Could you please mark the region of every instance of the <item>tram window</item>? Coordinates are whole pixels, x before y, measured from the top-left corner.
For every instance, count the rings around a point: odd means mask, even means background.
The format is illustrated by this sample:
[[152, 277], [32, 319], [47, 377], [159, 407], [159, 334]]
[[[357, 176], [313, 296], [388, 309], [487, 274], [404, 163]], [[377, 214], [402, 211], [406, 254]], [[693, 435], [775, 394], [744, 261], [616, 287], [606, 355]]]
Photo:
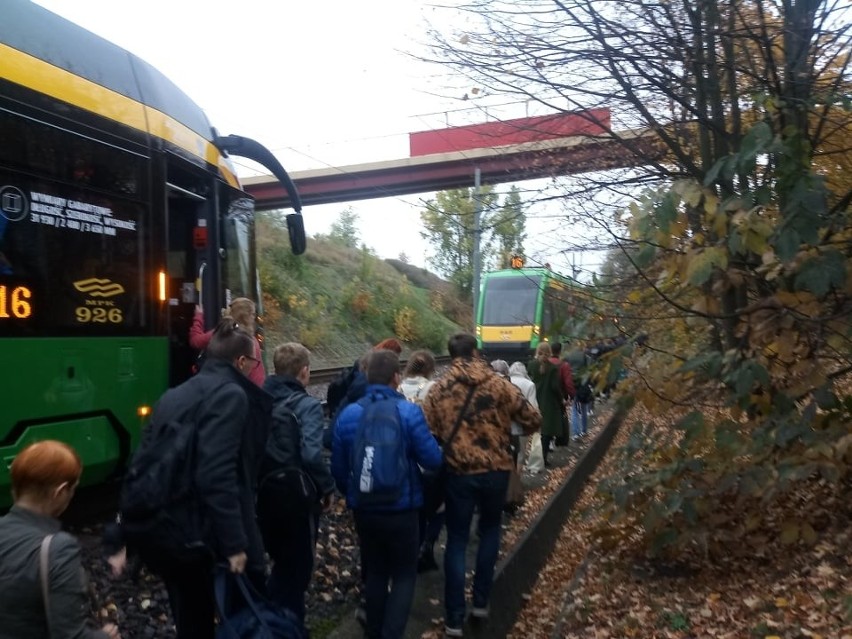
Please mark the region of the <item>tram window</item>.
[[224, 234], [227, 257], [224, 263], [225, 286], [231, 292], [231, 298], [240, 297], [246, 297], [253, 298], [256, 294], [255, 277], [256, 269], [253, 261], [254, 251], [254, 206], [251, 198], [237, 197], [230, 202], [228, 210], [224, 220]]
[[0, 317], [3, 329], [17, 335], [134, 334], [144, 325], [144, 284], [142, 280], [142, 261], [145, 230], [141, 205], [129, 201], [44, 180], [30, 179], [20, 174], [0, 170], [3, 227], [0, 237], [0, 284], [6, 291], [25, 290], [31, 313], [24, 317]]
[[539, 297], [540, 277], [508, 277], [489, 279], [485, 290], [481, 325], [529, 325], [534, 324], [537, 302]]
[[0, 165], [75, 184], [80, 187], [104, 190], [128, 196], [138, 196], [143, 188], [142, 179], [145, 163], [144, 157], [72, 132], [5, 111], [0, 110]]
[[542, 334], [547, 334], [550, 328], [553, 321], [552, 300], [546, 299], [543, 304], [542, 318], [541, 325], [541, 330]]

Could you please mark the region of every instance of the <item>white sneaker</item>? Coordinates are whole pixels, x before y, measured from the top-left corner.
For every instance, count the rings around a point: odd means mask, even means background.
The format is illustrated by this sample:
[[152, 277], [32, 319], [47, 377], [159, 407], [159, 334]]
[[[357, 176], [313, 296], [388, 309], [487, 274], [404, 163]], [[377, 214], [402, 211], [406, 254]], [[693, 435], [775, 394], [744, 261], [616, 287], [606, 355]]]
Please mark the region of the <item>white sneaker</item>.
[[445, 626], [445, 631], [444, 633], [446, 637], [463, 637], [463, 629], [459, 627]]
[[483, 620], [489, 618], [489, 609], [486, 607], [473, 607], [471, 611], [472, 617], [479, 620]]

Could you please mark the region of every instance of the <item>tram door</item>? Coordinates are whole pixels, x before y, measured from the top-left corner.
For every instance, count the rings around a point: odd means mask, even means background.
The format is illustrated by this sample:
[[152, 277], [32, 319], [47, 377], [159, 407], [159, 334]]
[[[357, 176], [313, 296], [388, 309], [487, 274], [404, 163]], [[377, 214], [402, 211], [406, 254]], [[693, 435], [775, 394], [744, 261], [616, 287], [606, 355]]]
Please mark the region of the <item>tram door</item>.
[[213, 238], [207, 235], [211, 213], [215, 205], [209, 191], [202, 188], [200, 181], [194, 184], [175, 180], [175, 175], [170, 175], [167, 197], [167, 297], [169, 330], [170, 370], [169, 385], [174, 386], [183, 382], [197, 370], [200, 352], [191, 346], [189, 336], [196, 305], [203, 304], [207, 323], [218, 318], [219, 294], [210, 284], [214, 278], [214, 265], [209, 258]]

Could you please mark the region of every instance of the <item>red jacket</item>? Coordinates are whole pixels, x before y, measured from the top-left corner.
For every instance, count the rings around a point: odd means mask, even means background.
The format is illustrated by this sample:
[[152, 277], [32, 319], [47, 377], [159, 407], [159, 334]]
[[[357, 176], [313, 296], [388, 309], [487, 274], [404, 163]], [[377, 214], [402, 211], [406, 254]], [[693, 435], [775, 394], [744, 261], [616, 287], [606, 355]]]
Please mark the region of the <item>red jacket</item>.
[[[203, 351], [209, 343], [214, 330], [204, 331], [204, 317], [203, 313], [195, 312], [189, 334], [189, 342], [192, 347], [199, 351]], [[248, 378], [258, 386], [263, 387], [266, 376], [260, 345], [255, 338], [255, 353], [254, 357], [258, 360], [257, 366], [249, 373]]]
[[575, 390], [572, 371], [570, 364], [568, 362], [552, 356], [549, 361], [559, 367], [559, 371], [563, 396], [566, 399], [573, 399], [575, 396]]

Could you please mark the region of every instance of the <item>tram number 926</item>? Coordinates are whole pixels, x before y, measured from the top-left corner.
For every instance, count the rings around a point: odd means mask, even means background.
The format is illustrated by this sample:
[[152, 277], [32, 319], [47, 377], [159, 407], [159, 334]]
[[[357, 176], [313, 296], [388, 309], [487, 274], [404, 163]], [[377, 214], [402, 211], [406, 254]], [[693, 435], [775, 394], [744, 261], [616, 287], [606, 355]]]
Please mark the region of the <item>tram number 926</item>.
[[75, 310], [77, 321], [81, 323], [113, 323], [115, 324], [123, 322], [123, 315], [121, 309], [117, 308], [109, 308], [97, 307], [93, 308], [85, 307], [77, 307]]
[[28, 287], [22, 286], [10, 287], [6, 285], [0, 285], [0, 319], [8, 319], [12, 318], [21, 319], [29, 319], [32, 315], [32, 292]]

